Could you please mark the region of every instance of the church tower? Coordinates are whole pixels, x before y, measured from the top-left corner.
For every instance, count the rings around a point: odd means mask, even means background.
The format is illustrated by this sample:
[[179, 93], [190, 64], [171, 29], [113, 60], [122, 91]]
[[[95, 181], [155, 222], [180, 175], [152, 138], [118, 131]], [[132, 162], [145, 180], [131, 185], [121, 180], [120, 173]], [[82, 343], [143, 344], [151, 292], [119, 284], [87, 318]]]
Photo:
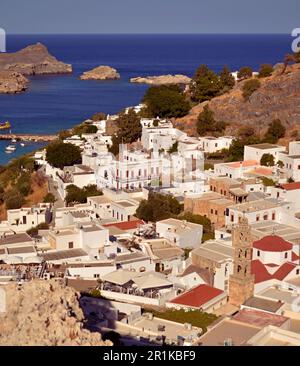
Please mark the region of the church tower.
[[233, 229], [232, 238], [232, 244], [234, 248], [234, 270], [229, 279], [229, 302], [236, 306], [243, 304], [247, 299], [253, 296], [254, 292], [254, 275], [251, 274], [252, 246], [252, 240], [250, 228], [248, 221], [245, 217], [242, 217], [239, 224]]

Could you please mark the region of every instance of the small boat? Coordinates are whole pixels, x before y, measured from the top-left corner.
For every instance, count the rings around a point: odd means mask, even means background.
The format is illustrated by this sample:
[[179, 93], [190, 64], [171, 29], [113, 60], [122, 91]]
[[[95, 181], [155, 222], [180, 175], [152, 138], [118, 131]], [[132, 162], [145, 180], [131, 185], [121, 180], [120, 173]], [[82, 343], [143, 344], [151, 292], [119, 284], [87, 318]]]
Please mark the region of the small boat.
[[7, 146], [5, 149], [7, 152], [12, 152], [16, 150], [16, 146], [12, 145]]
[[18, 141], [16, 139], [12, 139], [11, 141], [12, 143], [16, 143]]
[[20, 146], [24, 147], [25, 145], [26, 144], [22, 142], [21, 141]]
[[6, 129], [10, 129], [11, 125], [9, 121], [7, 121], [3, 123], [0, 123], [0, 130]]

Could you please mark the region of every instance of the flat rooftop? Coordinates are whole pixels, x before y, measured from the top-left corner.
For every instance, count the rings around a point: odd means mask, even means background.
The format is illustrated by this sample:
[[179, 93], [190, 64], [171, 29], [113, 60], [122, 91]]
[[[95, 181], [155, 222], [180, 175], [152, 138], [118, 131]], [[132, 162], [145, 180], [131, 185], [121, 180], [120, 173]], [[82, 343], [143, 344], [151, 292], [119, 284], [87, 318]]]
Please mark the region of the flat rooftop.
[[233, 319], [243, 323], [250, 324], [254, 326], [261, 327], [261, 328], [270, 325], [280, 327], [286, 322], [288, 321], [288, 318], [280, 315], [268, 313], [264, 311], [261, 311], [253, 309], [243, 308], [243, 309], [239, 311], [236, 315], [234, 315]]
[[285, 149], [285, 147], [283, 146], [278, 145], [274, 144], [266, 143], [260, 143], [262, 144], [247, 145], [247, 147], [249, 147], [259, 149], [265, 150], [268, 149], [281, 148]]
[[235, 205], [232, 207], [230, 208], [241, 212], [254, 212], [262, 210], [274, 208], [279, 206], [280, 204], [276, 202], [269, 200], [268, 200], [263, 199], [254, 201], [248, 202], [246, 202], [241, 204]]
[[293, 302], [297, 297], [291, 291], [283, 290], [272, 287], [270, 287], [258, 293], [257, 295], [266, 298], [273, 300], [280, 300], [287, 304], [291, 305]]
[[293, 242], [296, 241], [300, 241], [300, 229], [298, 229], [288, 225], [274, 222], [270, 221], [264, 221], [262, 222], [258, 222], [251, 224], [251, 231], [253, 235], [254, 236], [260, 239], [262, 237], [275, 234], [283, 238], [284, 240]]
[[130, 207], [136, 206], [138, 204], [128, 200], [119, 200], [121, 201], [116, 201], [113, 203], [121, 206], [125, 208]]
[[[157, 332], [160, 335], [164, 335], [169, 340], [177, 341], [178, 334], [186, 339], [190, 337], [196, 338], [198, 334], [202, 331], [200, 328], [194, 327], [189, 331], [183, 324], [172, 322], [156, 317], [151, 320], [145, 317], [141, 317], [134, 322], [129, 325], [131, 325], [145, 331]], [[159, 330], [159, 328], [163, 329], [165, 330]]]
[[0, 245], [18, 244], [23, 243], [33, 242], [33, 240], [29, 235], [25, 233], [23, 233], [19, 234], [9, 235], [5, 237], [0, 239]]
[[242, 323], [231, 319], [224, 319], [212, 328], [200, 338], [200, 344], [204, 346], [223, 346], [226, 340], [230, 340], [234, 346], [242, 346], [247, 344], [247, 341], [260, 331], [261, 328], [253, 325], [249, 324]]
[[283, 306], [283, 302], [279, 300], [275, 301], [257, 297], [252, 297], [246, 301], [243, 305], [244, 306], [253, 308], [273, 313], [275, 313]]
[[234, 253], [234, 249], [231, 245], [222, 244], [216, 241], [211, 241], [206, 242], [202, 244], [197, 248], [192, 251], [192, 254], [217, 262], [222, 262], [233, 258]]

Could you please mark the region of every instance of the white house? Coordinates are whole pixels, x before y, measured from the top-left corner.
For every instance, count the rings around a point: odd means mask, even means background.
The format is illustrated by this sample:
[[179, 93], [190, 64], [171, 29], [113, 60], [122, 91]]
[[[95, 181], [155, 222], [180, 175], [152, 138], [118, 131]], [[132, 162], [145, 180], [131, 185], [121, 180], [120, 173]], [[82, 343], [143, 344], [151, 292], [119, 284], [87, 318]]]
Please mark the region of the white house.
[[250, 145], [246, 145], [244, 148], [244, 161], [249, 160], [256, 160], [259, 164], [261, 159], [264, 154], [269, 154], [273, 156], [275, 164], [281, 159], [279, 159], [280, 153], [287, 151], [285, 150], [287, 149], [283, 146], [272, 144], [266, 143], [262, 143], [260, 144]]
[[229, 136], [223, 136], [219, 137], [201, 137], [199, 138], [201, 145], [202, 149], [207, 153], [214, 153], [223, 149], [228, 149], [233, 141], [233, 137]]
[[191, 223], [184, 220], [179, 220], [171, 218], [164, 220], [158, 221], [156, 224], [156, 230], [159, 236], [159, 237], [167, 239], [175, 245], [181, 248], [194, 248], [200, 245], [201, 243], [203, 231], [203, 226], [198, 224]]

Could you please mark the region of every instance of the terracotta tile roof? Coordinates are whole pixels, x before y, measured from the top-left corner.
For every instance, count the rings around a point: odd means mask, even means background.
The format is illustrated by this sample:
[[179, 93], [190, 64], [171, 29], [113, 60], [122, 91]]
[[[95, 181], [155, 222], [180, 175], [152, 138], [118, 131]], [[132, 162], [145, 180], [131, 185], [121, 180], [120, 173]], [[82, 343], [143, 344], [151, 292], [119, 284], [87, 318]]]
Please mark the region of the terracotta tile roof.
[[253, 247], [260, 250], [264, 251], [275, 252], [282, 252], [292, 250], [293, 246], [292, 244], [286, 241], [282, 238], [278, 236], [274, 235], [268, 235], [270, 236], [266, 236], [261, 239], [254, 242], [253, 243]]
[[227, 165], [232, 168], [248, 167], [258, 165], [258, 162], [255, 160], [248, 160], [240, 162], [234, 162]]
[[282, 184], [281, 187], [286, 190], [287, 190], [287, 191], [300, 189], [300, 182], [291, 182], [293, 183]]
[[257, 174], [264, 175], [272, 175], [272, 169], [267, 168], [263, 167], [258, 167], [256, 168], [255, 168], [253, 172]]
[[299, 256], [294, 252], [292, 252], [292, 261], [299, 261], [300, 257], [300, 256]]
[[253, 260], [251, 263], [251, 273], [254, 274], [255, 278], [255, 283], [258, 283], [273, 279], [281, 280], [282, 281], [296, 266], [295, 264], [288, 262], [285, 263], [280, 266], [273, 274], [269, 273], [265, 265], [259, 260]]
[[117, 227], [118, 229], [125, 230], [129, 230], [136, 229], [139, 225], [144, 224], [144, 221], [142, 220], [136, 220], [132, 221], [120, 222], [109, 224], [102, 225], [105, 227]]
[[208, 285], [202, 284], [180, 295], [171, 301], [171, 303], [198, 308], [199, 308], [216, 297], [224, 293], [222, 290], [213, 287]]

